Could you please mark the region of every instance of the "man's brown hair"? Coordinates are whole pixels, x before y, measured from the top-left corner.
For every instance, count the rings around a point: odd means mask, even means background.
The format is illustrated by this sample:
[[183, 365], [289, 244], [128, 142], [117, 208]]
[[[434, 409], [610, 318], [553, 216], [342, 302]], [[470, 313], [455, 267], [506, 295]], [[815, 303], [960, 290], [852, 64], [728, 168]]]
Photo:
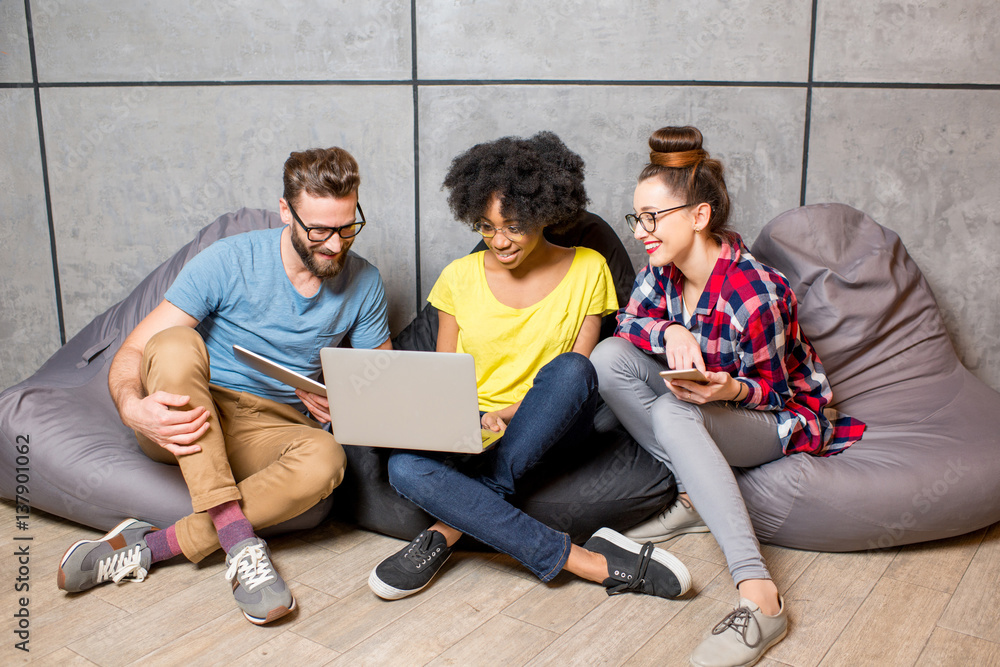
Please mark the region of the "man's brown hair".
[[294, 205], [303, 191], [314, 197], [323, 197], [344, 198], [357, 191], [360, 184], [360, 178], [357, 161], [345, 150], [338, 147], [325, 148], [316, 148], [298, 152], [292, 152], [284, 165], [283, 183], [284, 187], [284, 199]]

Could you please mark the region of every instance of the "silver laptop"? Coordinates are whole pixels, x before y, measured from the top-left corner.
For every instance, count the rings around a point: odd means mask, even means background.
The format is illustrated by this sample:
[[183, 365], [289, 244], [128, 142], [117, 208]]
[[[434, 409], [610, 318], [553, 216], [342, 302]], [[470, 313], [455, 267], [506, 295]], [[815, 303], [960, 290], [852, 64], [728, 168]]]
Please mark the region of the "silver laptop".
[[323, 348], [321, 357], [334, 436], [343, 444], [476, 454], [482, 452], [495, 442], [502, 434], [481, 428], [474, 361], [470, 354], [340, 348]]

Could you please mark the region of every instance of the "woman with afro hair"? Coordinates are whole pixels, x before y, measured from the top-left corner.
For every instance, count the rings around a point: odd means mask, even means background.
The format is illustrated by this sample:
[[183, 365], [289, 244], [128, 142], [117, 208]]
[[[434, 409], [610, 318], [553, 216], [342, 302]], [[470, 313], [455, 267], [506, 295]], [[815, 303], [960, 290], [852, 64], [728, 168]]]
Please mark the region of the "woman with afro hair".
[[603, 527], [582, 547], [572, 544], [568, 535], [531, 518], [509, 502], [517, 481], [552, 447], [566, 453], [591, 430], [598, 395], [596, 373], [588, 358], [598, 341], [601, 316], [618, 310], [612, 277], [602, 255], [591, 249], [558, 247], [542, 236], [545, 227], [566, 224], [578, 217], [586, 203], [583, 160], [550, 131], [529, 138], [507, 137], [474, 146], [454, 159], [444, 182], [453, 214], [481, 235], [487, 247], [447, 265], [427, 299], [438, 311], [437, 352], [471, 353], [475, 360], [482, 427], [502, 435], [491, 450], [472, 458], [408, 451], [394, 451], [387, 466], [392, 487], [438, 520], [409, 544], [377, 565], [369, 577], [369, 587], [383, 599], [400, 599], [427, 587], [463, 533], [515, 558], [546, 582], [563, 569], [608, 587], [609, 594], [631, 591], [669, 597], [681, 596], [690, 586], [690, 575], [680, 560], [650, 544], [641, 545]]

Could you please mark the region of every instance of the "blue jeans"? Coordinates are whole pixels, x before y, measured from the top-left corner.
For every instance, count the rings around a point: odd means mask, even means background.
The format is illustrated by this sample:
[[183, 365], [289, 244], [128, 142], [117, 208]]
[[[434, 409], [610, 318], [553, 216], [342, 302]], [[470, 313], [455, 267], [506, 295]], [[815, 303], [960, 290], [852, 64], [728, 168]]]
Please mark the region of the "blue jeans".
[[565, 565], [571, 546], [570, 537], [545, 525], [510, 504], [507, 499], [515, 492], [515, 482], [534, 466], [548, 450], [562, 443], [571, 444], [586, 436], [592, 428], [598, 394], [596, 373], [590, 361], [582, 355], [570, 352], [558, 356], [540, 370], [501, 439], [486, 453], [472, 457], [423, 454], [407, 451], [394, 452], [388, 462], [389, 481], [398, 492], [444, 523], [518, 560], [543, 581], [551, 580]]

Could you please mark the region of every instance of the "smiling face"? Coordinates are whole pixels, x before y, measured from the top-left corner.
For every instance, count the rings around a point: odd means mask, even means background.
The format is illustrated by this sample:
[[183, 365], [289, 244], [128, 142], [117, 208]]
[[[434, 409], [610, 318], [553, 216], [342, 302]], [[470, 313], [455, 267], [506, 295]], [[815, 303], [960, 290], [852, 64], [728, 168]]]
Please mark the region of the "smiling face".
[[523, 265], [542, 238], [542, 233], [540, 229], [532, 232], [524, 233], [518, 241], [513, 241], [502, 231], [510, 227], [519, 227], [518, 221], [504, 218], [501, 212], [501, 204], [499, 198], [493, 197], [487, 209], [479, 220], [493, 226], [497, 231], [492, 238], [484, 238], [493, 258], [503, 267], [509, 270], [513, 270]]
[[[313, 242], [309, 240], [305, 231], [294, 220], [283, 198], [280, 203], [282, 219], [289, 225], [292, 245], [307, 270], [318, 278], [322, 279], [334, 277], [340, 273], [344, 266], [348, 252], [355, 238], [343, 239], [335, 232], [324, 242]], [[315, 197], [303, 191], [293, 205], [303, 224], [309, 227], [321, 227], [336, 228], [356, 222], [357, 192], [345, 198], [323, 197]]]
[[[644, 245], [651, 265], [661, 267], [673, 263], [683, 262], [694, 246], [696, 235], [694, 228], [697, 223], [696, 218], [699, 207], [678, 208], [673, 212], [656, 214], [654, 232], [648, 232], [638, 223], [633, 236]], [[685, 205], [687, 202], [675, 196], [659, 178], [650, 178], [639, 183], [634, 192], [633, 207], [636, 214], [657, 212]]]

